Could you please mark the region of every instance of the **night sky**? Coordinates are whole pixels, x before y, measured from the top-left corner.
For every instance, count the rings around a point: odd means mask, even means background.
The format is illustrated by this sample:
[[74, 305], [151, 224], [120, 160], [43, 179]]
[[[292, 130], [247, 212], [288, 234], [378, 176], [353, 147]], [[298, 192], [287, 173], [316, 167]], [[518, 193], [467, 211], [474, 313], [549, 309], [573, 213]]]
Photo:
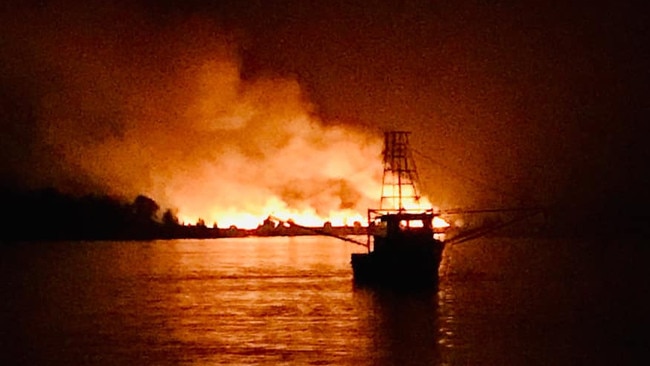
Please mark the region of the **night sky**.
[[[178, 111], [169, 107], [187, 96], [185, 65], [217, 53], [234, 62], [238, 83], [259, 85], [261, 79], [273, 90], [273, 80], [297, 85], [310, 113], [325, 126], [349, 126], [373, 136], [386, 129], [412, 130], [412, 141], [425, 190], [443, 207], [526, 204], [560, 205], [576, 212], [619, 210], [618, 214], [646, 208], [650, 201], [647, 163], [650, 159], [648, 135], [648, 13], [628, 1], [553, 3], [542, 1], [505, 2], [469, 1], [197, 1], [124, 1], [114, 5], [84, 1], [5, 1], [0, 7], [0, 75], [1, 171], [4, 184], [34, 187], [51, 185], [70, 190], [111, 190], [110, 183], [93, 172], [105, 168], [121, 178], [125, 192], [146, 189], [147, 185], [127, 184], [129, 171], [123, 167], [87, 167], [70, 158], [70, 145], [88, 146], [114, 140], [129, 141], [129, 149], [159, 153], [158, 145], [127, 138], [140, 129], [165, 130], [170, 137], [203, 138], [155, 125]], [[193, 153], [206, 155], [204, 150], [177, 150], [168, 159], [189, 164]], [[147, 108], [123, 107], [139, 103]]]

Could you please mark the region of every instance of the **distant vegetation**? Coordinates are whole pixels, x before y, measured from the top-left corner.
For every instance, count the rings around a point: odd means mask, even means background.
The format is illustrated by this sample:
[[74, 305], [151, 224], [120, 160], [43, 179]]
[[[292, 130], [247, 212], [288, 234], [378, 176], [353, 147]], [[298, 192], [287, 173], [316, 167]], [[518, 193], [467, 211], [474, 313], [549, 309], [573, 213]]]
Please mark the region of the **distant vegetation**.
[[131, 202], [103, 195], [88, 195], [80, 197], [62, 193], [52, 188], [34, 191], [6, 190], [0, 193], [0, 201], [5, 214], [2, 238], [12, 240], [137, 240], [172, 238], [197, 238], [218, 237], [222, 234], [218, 228], [209, 228], [204, 225], [181, 225], [172, 210], [168, 209], [161, 213], [159, 205], [151, 198], [141, 195]]
[[[256, 230], [245, 230], [234, 227], [222, 228], [206, 226], [204, 220], [188, 225], [180, 223], [173, 210], [161, 208], [155, 200], [143, 195], [137, 196], [133, 201], [102, 195], [77, 196], [62, 193], [54, 189], [46, 189], [29, 191], [10, 189], [0, 190], [0, 202], [4, 216], [0, 240], [6, 241], [31, 240], [137, 240], [234, 237], [254, 235], [260, 236], [331, 235], [366, 235], [365, 229], [358, 223], [351, 227], [333, 227], [327, 222], [324, 227], [312, 229], [282, 225], [270, 219], [263, 222]], [[553, 209], [540, 216], [497, 232], [492, 235], [521, 236], [583, 236], [616, 237], [631, 235], [647, 237], [650, 233], [650, 221], [646, 210], [629, 210], [634, 204], [620, 200], [598, 205], [587, 205], [582, 208]], [[496, 222], [485, 222], [491, 218], [485, 216], [479, 226], [493, 226]], [[466, 232], [477, 228], [465, 227]]]
[[358, 222], [352, 227], [333, 227], [327, 222], [323, 228], [311, 229], [301, 227], [281, 225], [277, 222], [267, 219], [257, 229], [249, 230], [239, 229], [233, 226], [228, 228], [208, 227], [202, 219], [191, 225], [180, 223], [172, 209], [162, 209], [156, 201], [144, 195], [138, 195], [131, 203], [123, 199], [102, 195], [76, 196], [62, 193], [52, 188], [33, 191], [11, 190], [0, 191], [0, 200], [5, 217], [1, 239], [12, 241], [48, 240], [137, 240], [234, 237], [253, 235], [262, 236], [286, 236], [322, 234], [329, 235], [361, 235], [366, 233]]

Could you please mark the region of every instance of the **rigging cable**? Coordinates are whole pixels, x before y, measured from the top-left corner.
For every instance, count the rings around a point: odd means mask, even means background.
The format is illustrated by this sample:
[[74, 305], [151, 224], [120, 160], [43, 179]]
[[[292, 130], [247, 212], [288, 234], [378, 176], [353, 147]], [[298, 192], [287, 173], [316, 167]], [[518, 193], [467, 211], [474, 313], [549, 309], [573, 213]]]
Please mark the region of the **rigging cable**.
[[460, 173], [454, 169], [447, 165], [439, 161], [434, 159], [427, 155], [416, 149], [412, 149], [412, 151], [421, 157], [433, 164], [439, 166], [452, 175], [464, 180], [468, 181], [478, 187], [498, 194], [504, 196], [520, 201], [522, 197], [519, 197], [509, 192], [496, 188], [489, 184], [464, 174]]

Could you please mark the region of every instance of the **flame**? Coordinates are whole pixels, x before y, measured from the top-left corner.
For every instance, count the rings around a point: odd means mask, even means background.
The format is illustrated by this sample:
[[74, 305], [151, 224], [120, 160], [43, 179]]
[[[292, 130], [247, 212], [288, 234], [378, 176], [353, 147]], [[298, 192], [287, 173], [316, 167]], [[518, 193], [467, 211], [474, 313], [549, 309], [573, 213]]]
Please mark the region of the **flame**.
[[219, 228], [234, 226], [246, 229], [254, 229], [271, 215], [286, 221], [291, 220], [302, 226], [321, 227], [328, 221], [335, 226], [352, 226], [355, 222], [366, 223], [365, 209], [374, 205], [374, 197], [379, 190], [380, 180], [377, 171], [381, 172], [377, 147], [361, 147], [353, 141], [354, 135], [340, 133], [332, 129], [319, 129], [314, 133], [332, 137], [332, 145], [322, 141], [299, 138], [292, 140], [272, 157], [258, 161], [236, 151], [229, 152], [216, 164], [207, 164], [192, 172], [191, 178], [179, 173], [166, 185], [165, 195], [171, 198], [177, 207], [181, 221], [192, 224], [200, 218], [207, 222], [216, 222]]
[[[359, 213], [347, 210], [334, 212], [326, 217], [321, 217], [312, 210], [300, 211], [286, 209], [285, 211], [279, 212], [259, 210], [266, 213], [256, 213], [258, 214], [230, 211], [216, 212], [211, 216], [220, 228], [226, 228], [234, 226], [240, 229], [255, 229], [262, 225], [266, 219], [270, 217], [279, 219], [283, 222], [294, 222], [300, 225], [310, 227], [322, 227], [328, 222], [335, 226], [351, 226], [357, 223], [365, 225], [366, 218], [362, 217]], [[183, 215], [179, 217], [180, 221], [186, 224], [191, 224], [203, 219], [195, 215]]]
[[[215, 205], [207, 219], [198, 215], [186, 214], [179, 216], [180, 221], [186, 224], [191, 224], [202, 220], [208, 223], [213, 222], [220, 228], [236, 227], [240, 229], [255, 229], [262, 225], [270, 217], [286, 222], [294, 222], [300, 225], [310, 227], [321, 227], [328, 223], [334, 226], [352, 226], [358, 224], [362, 226], [367, 226], [367, 217], [353, 210], [339, 210], [330, 212], [322, 217], [312, 208], [305, 210], [297, 210], [290, 207], [284, 202], [276, 197], [272, 197], [263, 207], [246, 212], [239, 211], [233, 208], [224, 210]], [[449, 223], [439, 216], [435, 216], [432, 224], [435, 229], [444, 229], [450, 227]], [[417, 209], [422, 207], [423, 202], [429, 202], [424, 197], [419, 204], [414, 203], [410, 208]]]
[[433, 227], [436, 229], [442, 229], [449, 228], [450, 226], [450, 224], [445, 220], [438, 216], [435, 216], [433, 219]]
[[[55, 74], [57, 78], [47, 80], [43, 99], [37, 108], [39, 121], [38, 143], [56, 159], [56, 164], [44, 164], [60, 182], [74, 182], [91, 190], [100, 189], [112, 195], [132, 197], [142, 194], [152, 197], [163, 207], [172, 209], [183, 223], [196, 223], [199, 219], [211, 226], [214, 222], [219, 227], [256, 228], [271, 214], [307, 226], [321, 226], [328, 222], [337, 226], [365, 223], [367, 207], [377, 207], [381, 186], [381, 136], [341, 121], [322, 121], [315, 106], [306, 99], [297, 80], [260, 74], [250, 78], [242, 78], [241, 60], [232, 39], [208, 19], [197, 18], [159, 28], [139, 19], [136, 13], [118, 11], [119, 19], [106, 18], [107, 25], [116, 20], [148, 38], [128, 37], [57, 19], [36, 43], [46, 75]], [[121, 14], [130, 14], [135, 18], [123, 19]]]
[[[352, 226], [358, 223], [362, 226], [367, 226], [367, 218], [359, 213], [349, 210], [338, 211], [330, 213], [328, 216], [322, 217], [317, 214], [312, 210], [304, 211], [299, 211], [288, 209], [282, 211], [259, 211], [269, 213], [256, 213], [258, 214], [230, 211], [227, 210], [222, 212], [215, 210], [214, 214], [210, 216], [210, 219], [206, 220], [196, 215], [184, 215], [178, 216], [181, 222], [187, 224], [192, 224], [202, 220], [208, 223], [213, 222], [218, 223], [218, 227], [223, 228], [234, 226], [240, 229], [254, 229], [262, 225], [264, 221], [270, 217], [274, 217], [279, 219], [284, 222], [291, 221], [303, 226], [312, 227], [322, 227], [328, 222], [333, 226]], [[450, 227], [449, 223], [441, 217], [435, 216], [433, 219], [433, 227], [436, 229], [444, 229]]]

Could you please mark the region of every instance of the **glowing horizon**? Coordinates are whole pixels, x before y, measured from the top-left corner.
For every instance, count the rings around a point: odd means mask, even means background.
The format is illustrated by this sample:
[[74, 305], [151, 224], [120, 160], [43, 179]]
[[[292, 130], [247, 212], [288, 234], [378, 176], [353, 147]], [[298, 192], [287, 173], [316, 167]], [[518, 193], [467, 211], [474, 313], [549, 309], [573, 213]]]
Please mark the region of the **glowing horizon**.
[[[88, 181], [88, 187], [101, 189], [110, 194], [128, 197], [143, 193], [160, 200], [161, 207], [174, 207], [183, 223], [197, 223], [200, 218], [207, 225], [221, 227], [256, 228], [270, 215], [308, 226], [323, 226], [327, 221], [336, 226], [367, 224], [366, 209], [376, 206], [382, 186], [382, 142], [379, 124], [372, 127], [352, 121], [325, 119], [305, 94], [298, 78], [270, 75], [244, 79], [239, 47], [208, 19], [195, 19], [161, 30], [149, 29], [154, 36], [146, 46], [118, 37], [106, 47], [97, 48], [97, 42], [81, 42], [67, 34], [85, 34], [80, 31], [65, 32], [66, 37], [42, 40], [45, 59], [60, 78], [60, 85], [39, 104], [40, 142], [56, 151], [56, 166], [75, 168], [69, 170]], [[126, 48], [133, 57], [124, 58]]]
[[[322, 227], [327, 223], [339, 227], [353, 227], [357, 222], [363, 227], [368, 227], [368, 217], [352, 210], [339, 210], [330, 212], [327, 216], [321, 216], [312, 209], [302, 210], [302, 211], [290, 208], [283, 202], [273, 198], [262, 208], [252, 213], [233, 210], [214, 210], [206, 218], [195, 215], [180, 214], [178, 218], [183, 225], [192, 225], [198, 223], [200, 219], [208, 226], [215, 222], [218, 228], [229, 228], [233, 226], [239, 229], [250, 230], [255, 229], [263, 225], [266, 220], [270, 218], [274, 221], [293, 222], [299, 225], [309, 227]], [[423, 197], [418, 204], [409, 205], [408, 210], [426, 210], [425, 206], [431, 208], [428, 198]], [[451, 225], [440, 216], [435, 216], [432, 223], [434, 228], [447, 228]]]

